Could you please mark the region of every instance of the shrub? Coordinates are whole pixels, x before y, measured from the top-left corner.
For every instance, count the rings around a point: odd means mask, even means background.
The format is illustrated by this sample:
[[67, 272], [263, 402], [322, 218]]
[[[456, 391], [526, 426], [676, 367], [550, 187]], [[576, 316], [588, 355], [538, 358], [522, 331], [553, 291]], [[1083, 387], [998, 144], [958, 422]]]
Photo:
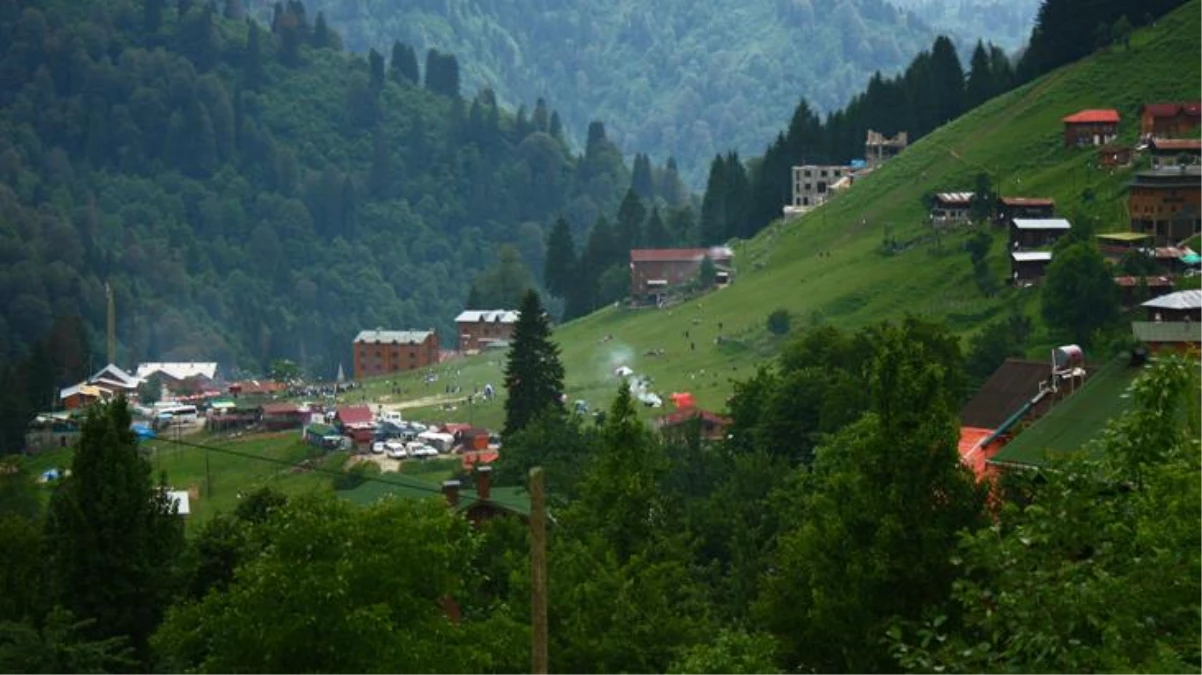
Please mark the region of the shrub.
[[780, 336], [788, 334], [790, 330], [792, 317], [787, 310], [781, 308], [770, 313], [767, 319], [767, 327], [770, 333]]

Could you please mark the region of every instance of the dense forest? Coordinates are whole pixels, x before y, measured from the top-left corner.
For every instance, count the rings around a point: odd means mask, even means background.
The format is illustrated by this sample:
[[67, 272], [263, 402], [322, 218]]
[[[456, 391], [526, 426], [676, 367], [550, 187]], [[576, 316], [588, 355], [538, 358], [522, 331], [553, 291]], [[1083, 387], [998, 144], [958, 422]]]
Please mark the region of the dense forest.
[[[424, 0], [400, 3], [389, 0], [313, 0], [312, 4], [343, 34], [347, 47], [358, 52], [389, 49], [394, 40], [459, 54], [466, 84], [491, 87], [515, 106], [544, 96], [555, 101], [576, 141], [591, 119], [605, 119], [612, 139], [627, 153], [651, 151], [659, 162], [674, 155], [691, 187], [700, 189], [709, 157], [731, 146], [748, 156], [771, 138], [802, 94], [823, 112], [843, 105], [876, 70], [893, 73], [934, 36], [930, 27], [884, 0], [842, 0], [833, 3], [808, 0], [662, 0], [653, 4], [626, 0], [488, 2], [480, 0]], [[269, 3], [255, 2], [265, 16]]]
[[1092, 52], [1129, 36], [1134, 27], [1151, 24], [1156, 18], [1185, 3], [1181, 0], [1107, 0], [1083, 5], [1066, 0], [1045, 0], [1039, 10], [1027, 49], [1016, 61], [995, 45], [977, 42], [965, 68], [952, 41], [947, 36], [937, 36], [930, 49], [920, 52], [901, 73], [890, 78], [875, 72], [864, 89], [844, 107], [822, 117], [807, 97], [797, 105], [786, 130], [780, 132], [755, 163], [741, 161], [737, 153], [717, 154], [712, 160], [702, 205], [700, 232], [703, 243], [719, 243], [731, 237], [750, 237], [780, 215], [781, 209], [791, 198], [791, 166], [799, 164], [844, 164], [863, 156], [866, 133], [869, 128], [890, 136], [907, 130], [910, 144], [989, 99]]
[[1023, 47], [1029, 37], [1032, 23], [1042, 0], [889, 0], [892, 4], [911, 12], [938, 31], [946, 33], [968, 44], [987, 36], [989, 40], [1011, 52]]
[[[57, 2], [53, 0], [0, 0], [0, 298], [0, 363], [27, 356], [57, 318], [80, 317], [94, 349], [104, 331], [107, 284], [115, 299], [120, 362], [203, 358], [259, 372], [275, 356], [295, 358], [311, 373], [329, 377], [348, 356], [350, 339], [363, 327], [438, 328], [453, 342], [452, 318], [463, 308], [473, 278], [498, 258], [498, 246], [512, 243], [540, 279], [544, 240], [559, 216], [580, 236], [600, 215], [613, 213], [633, 178], [601, 122], [590, 122], [583, 154], [574, 155], [565, 143], [566, 123], [544, 100], [515, 116], [502, 109], [490, 89], [467, 95], [456, 57], [430, 50], [423, 58], [406, 44], [361, 58], [338, 52], [341, 39], [320, 14], [313, 16], [299, 1], [277, 6], [269, 26], [246, 20], [240, 2]], [[682, 207], [689, 199], [672, 163], [653, 167], [641, 156], [636, 165], [642, 197]], [[37, 405], [49, 405], [49, 392], [38, 392]], [[68, 373], [80, 378], [89, 361]]]
[[[943, 326], [910, 319], [850, 333], [826, 326], [795, 335], [778, 360], [738, 386], [731, 407], [734, 423], [726, 441], [703, 443], [696, 427], [662, 435], [646, 427], [625, 384], [598, 424], [562, 410], [562, 371], [542, 313], [522, 312], [542, 325], [522, 328], [509, 357], [506, 450], [494, 469], [496, 483], [522, 485], [531, 466], [543, 466], [552, 518], [546, 536], [548, 653], [551, 672], [789, 673], [793, 672], [1195, 672], [1199, 669], [1200, 593], [1198, 361], [1169, 356], [1149, 366], [1131, 388], [1132, 409], [1112, 422], [1087, 455], [1041, 470], [1004, 473], [996, 483], [979, 483], [957, 455], [957, 387], [965, 375], [958, 340]], [[243, 495], [233, 510], [185, 530], [154, 478], [123, 401], [89, 416], [68, 477], [53, 488], [47, 508], [19, 457], [0, 463], [0, 668], [12, 672], [522, 672], [531, 665], [531, 528], [518, 510], [473, 524], [431, 487], [427, 499], [397, 496], [361, 506], [325, 491], [291, 496], [263, 487]]]

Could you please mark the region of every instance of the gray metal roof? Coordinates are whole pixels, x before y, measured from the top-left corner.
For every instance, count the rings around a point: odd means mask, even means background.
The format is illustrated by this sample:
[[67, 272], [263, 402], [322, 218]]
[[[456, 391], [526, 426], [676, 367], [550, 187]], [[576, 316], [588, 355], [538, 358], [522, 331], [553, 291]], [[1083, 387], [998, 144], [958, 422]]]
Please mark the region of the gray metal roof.
[[1060, 218], [1032, 219], [1017, 218], [1012, 221], [1016, 229], [1023, 230], [1067, 230], [1071, 229], [1071, 224], [1068, 220]]
[[1016, 251], [1011, 253], [1012, 259], [1016, 262], [1050, 261], [1052, 258], [1052, 252], [1048, 251]]
[[381, 330], [364, 330], [359, 333], [354, 342], [372, 344], [403, 344], [423, 342], [434, 333], [430, 331], [403, 331]]
[[1143, 307], [1159, 309], [1185, 310], [1202, 308], [1202, 290], [1192, 289], [1179, 291], [1154, 298], [1143, 303]]
[[470, 323], [483, 322], [509, 324], [517, 322], [520, 313], [514, 310], [466, 310], [455, 318], [456, 323]]

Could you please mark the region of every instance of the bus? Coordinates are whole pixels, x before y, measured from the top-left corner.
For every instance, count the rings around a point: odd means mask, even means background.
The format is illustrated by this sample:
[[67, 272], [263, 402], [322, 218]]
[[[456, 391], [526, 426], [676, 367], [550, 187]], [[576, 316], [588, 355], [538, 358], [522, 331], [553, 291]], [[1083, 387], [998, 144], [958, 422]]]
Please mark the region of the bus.
[[196, 406], [192, 405], [171, 405], [171, 406], [159, 408], [156, 412], [160, 420], [164, 420], [174, 425], [190, 423], [195, 423], [198, 419], [198, 412]]

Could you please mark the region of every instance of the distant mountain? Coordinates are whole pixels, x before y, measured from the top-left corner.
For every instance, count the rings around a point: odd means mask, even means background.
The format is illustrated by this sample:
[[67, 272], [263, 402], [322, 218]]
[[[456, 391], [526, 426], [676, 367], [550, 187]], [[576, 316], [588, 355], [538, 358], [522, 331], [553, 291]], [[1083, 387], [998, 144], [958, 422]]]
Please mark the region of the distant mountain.
[[[361, 52], [373, 47], [387, 55], [395, 39], [413, 45], [421, 55], [430, 47], [458, 55], [468, 91], [487, 85], [495, 88], [502, 101], [530, 106], [539, 97], [553, 98], [568, 128], [579, 134], [592, 119], [604, 119], [611, 137], [626, 153], [647, 152], [660, 161], [673, 154], [692, 185], [699, 189], [712, 156], [733, 147], [746, 155], [760, 152], [803, 96], [822, 112], [840, 107], [862, 89], [874, 71], [895, 72], [932, 41], [935, 32], [927, 23], [883, 0], [662, 0], [643, 2], [632, 0], [424, 0], [309, 0], [306, 5], [311, 15], [319, 11], [342, 34], [347, 48]], [[256, 12], [271, 12], [267, 0], [254, 0]]]
[[961, 42], [961, 50], [969, 49], [977, 39], [996, 44], [1009, 52], [1014, 52], [1025, 45], [1029, 36], [1042, 0], [890, 0], [893, 4], [914, 14], [927, 24]]

